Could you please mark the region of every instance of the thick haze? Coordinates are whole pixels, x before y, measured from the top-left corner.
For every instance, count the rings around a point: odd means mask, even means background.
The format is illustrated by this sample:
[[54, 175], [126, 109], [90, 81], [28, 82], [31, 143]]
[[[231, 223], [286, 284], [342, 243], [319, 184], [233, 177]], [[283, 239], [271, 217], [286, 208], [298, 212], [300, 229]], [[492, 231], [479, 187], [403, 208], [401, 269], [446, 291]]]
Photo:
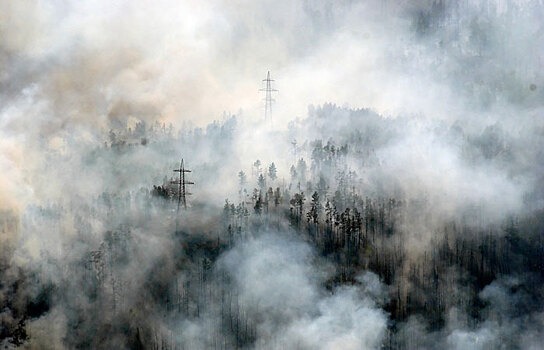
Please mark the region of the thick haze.
[[[78, 345], [77, 318], [89, 313], [91, 321], [81, 326], [81, 334], [108, 334], [105, 324], [120, 338], [90, 339], [82, 347], [122, 348], [134, 339], [151, 339], [148, 323], [158, 334], [181, 328], [171, 342], [201, 348], [214, 348], [221, 337], [228, 348], [248, 339], [254, 348], [375, 349], [388, 337], [425, 348], [478, 349], [496, 348], [506, 336], [521, 348], [534, 349], [542, 339], [542, 302], [522, 289], [534, 281], [532, 273], [494, 276], [474, 296], [464, 291], [463, 273], [451, 268], [446, 275], [466, 300], [479, 299], [479, 317], [451, 307], [440, 331], [429, 332], [421, 318], [411, 317], [392, 328], [390, 310], [384, 310], [389, 298], [416, 288], [403, 279], [446, 240], [444, 225], [469, 227], [453, 240], [489, 229], [504, 237], [506, 218], [539, 214], [544, 206], [544, 4], [540, 0], [410, 1], [266, 1], [18, 1], [0, 0], [0, 278], [0, 319], [12, 328], [22, 317], [16, 312], [47, 289], [55, 298], [44, 315], [28, 316], [27, 328], [35, 348], [45, 344], [58, 348]], [[259, 173], [275, 161], [278, 178], [267, 178], [267, 186], [306, 194], [306, 210], [320, 178], [328, 185], [320, 201], [340, 196], [342, 175], [360, 198], [400, 198], [406, 205], [394, 237], [381, 242], [384, 252], [402, 255], [403, 263], [387, 285], [365, 264], [349, 284], [328, 285], [338, 266], [326, 259], [278, 212], [264, 220], [252, 216], [239, 239], [227, 244], [221, 214], [226, 197], [232, 203], [249, 201]], [[176, 210], [144, 192], [170, 179], [181, 155], [192, 172], [187, 177], [195, 183], [188, 211], [174, 220]], [[93, 299], [80, 290], [89, 273], [79, 269], [92, 251], [110, 263], [111, 280], [101, 281], [102, 295]], [[166, 317], [172, 302], [165, 296], [173, 286], [197, 280], [200, 285], [180, 289], [198, 301], [187, 306], [186, 316]], [[274, 81], [273, 123], [263, 123], [262, 81], [269, 70]], [[118, 279], [125, 292], [120, 314], [131, 322], [128, 336], [107, 303], [115, 299]], [[327, 142], [336, 143], [338, 163], [326, 165], [318, 156]], [[228, 310], [232, 335], [216, 323]], [[238, 171], [246, 172], [248, 184], [240, 184]], [[121, 240], [129, 248], [121, 253], [114, 251]], [[531, 311], [524, 317], [509, 302]], [[231, 323], [246, 322], [243, 333]], [[511, 265], [525, 266], [522, 258]], [[195, 297], [198, 287], [207, 292]], [[262, 169], [252, 167], [259, 158]], [[346, 156], [338, 155], [345, 144]], [[294, 176], [290, 165], [298, 165]]]
[[219, 118], [224, 111], [242, 112], [241, 119], [258, 120], [262, 113], [260, 81], [270, 69], [279, 89], [274, 116], [275, 127], [284, 128], [294, 117], [305, 117], [308, 104], [332, 102], [354, 108], [365, 107], [386, 115], [407, 115], [425, 119], [460, 120], [464, 128], [478, 130], [499, 121], [505, 129], [516, 132], [534, 125], [541, 111], [543, 58], [542, 7], [538, 1], [482, 1], [459, 5], [454, 2], [439, 6], [433, 1], [406, 2], [380, 1], [351, 2], [347, 1], [241, 1], [237, 2], [123, 1], [68, 2], [62, 1], [2, 1], [0, 14], [1, 114], [1, 180], [2, 206], [9, 206], [37, 190], [28, 187], [28, 178], [37, 176], [38, 168], [26, 173], [27, 168], [40, 161], [40, 149], [62, 147], [62, 138], [69, 137], [81, 142], [94, 141], [100, 133], [136, 120], [171, 122], [178, 127], [189, 121], [198, 126]]

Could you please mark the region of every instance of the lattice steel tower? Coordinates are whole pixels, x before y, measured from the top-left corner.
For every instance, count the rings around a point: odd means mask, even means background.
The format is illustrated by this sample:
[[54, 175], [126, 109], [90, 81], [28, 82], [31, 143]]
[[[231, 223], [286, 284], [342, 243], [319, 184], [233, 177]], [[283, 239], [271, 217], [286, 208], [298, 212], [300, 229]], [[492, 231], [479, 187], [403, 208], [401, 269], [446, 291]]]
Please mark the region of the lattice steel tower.
[[265, 106], [265, 111], [264, 118], [265, 116], [265, 121], [270, 120], [271, 123], [272, 119], [272, 103], [276, 101], [272, 98], [272, 93], [279, 91], [277, 90], [272, 88], [272, 82], [274, 82], [275, 81], [270, 78], [270, 70], [269, 72], [268, 70], [266, 79], [261, 80], [265, 83], [265, 87], [259, 90], [265, 92], [265, 100], [264, 98]]
[[191, 194], [186, 191], [186, 185], [191, 185], [195, 182], [186, 181], [185, 177], [185, 173], [192, 172], [184, 168], [184, 161], [182, 157], [179, 169], [172, 170], [175, 172], [179, 172], [180, 173], [178, 181], [174, 181], [172, 182], [178, 184], [178, 204], [177, 209], [179, 213], [180, 205], [183, 205], [185, 210], [187, 207], [186, 196]]

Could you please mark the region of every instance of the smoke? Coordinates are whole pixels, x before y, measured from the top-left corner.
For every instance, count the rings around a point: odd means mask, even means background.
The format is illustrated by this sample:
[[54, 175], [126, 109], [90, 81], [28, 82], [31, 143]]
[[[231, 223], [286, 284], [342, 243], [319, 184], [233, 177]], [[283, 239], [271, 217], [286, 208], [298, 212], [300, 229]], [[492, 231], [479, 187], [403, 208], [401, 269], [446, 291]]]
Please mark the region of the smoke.
[[[103, 130], [123, 127], [132, 120], [171, 122], [178, 126], [187, 121], [206, 123], [218, 118], [223, 111], [245, 111], [245, 115], [253, 119], [260, 113], [258, 82], [269, 68], [276, 77], [279, 101], [274, 117], [276, 127], [283, 127], [294, 117], [303, 117], [308, 104], [320, 104], [331, 101], [355, 107], [369, 107], [384, 115], [421, 115], [427, 118], [461, 122], [464, 127], [477, 131], [498, 121], [508, 130], [533, 123], [540, 95], [540, 53], [531, 47], [539, 47], [538, 20], [540, 8], [536, 2], [516, 3], [454, 5], [423, 1], [409, 4], [334, 2], [241, 2], [237, 4], [218, 2], [182, 2], [162, 1], [151, 6], [143, 1], [112, 4], [105, 2], [75, 5], [62, 2], [3, 4], [2, 40], [3, 79], [2, 107], [3, 153], [3, 173], [15, 161], [13, 168], [20, 169], [38, 161], [42, 147], [53, 147], [58, 140], [68, 137], [95, 141]], [[22, 188], [25, 184], [15, 169], [13, 174], [0, 182], [13, 184], [2, 188]], [[18, 193], [2, 196], [13, 199], [23, 197]], [[41, 163], [30, 172], [37, 173]], [[14, 145], [21, 149], [15, 155]]]
[[[255, 348], [344, 349], [373, 349], [379, 347], [385, 334], [387, 315], [377, 307], [386, 300], [386, 293], [377, 276], [370, 272], [363, 274], [356, 285], [329, 291], [321, 287], [332, 272], [332, 267], [319, 259], [309, 245], [289, 235], [278, 233], [266, 233], [236, 246], [218, 260], [219, 273], [225, 273], [232, 277], [236, 296], [236, 308], [247, 320], [247, 325], [255, 328]], [[209, 337], [210, 327], [216, 315], [205, 312], [205, 316], [201, 324], [185, 326], [187, 330], [183, 334], [194, 346], [206, 348], [206, 344], [198, 341]]]
[[[504, 347], [537, 348], [542, 341], [541, 265], [542, 261], [543, 146], [542, 3], [538, 1], [364, 1], [138, 1], [71, 3], [64, 1], [0, 1], [0, 313], [2, 346], [135, 348], [142, 347], [236, 348], [371, 349], [382, 347], [476, 349]], [[190, 172], [189, 209], [178, 214], [175, 203], [156, 196], [152, 186], [172, 187], [181, 154]], [[271, 70], [276, 90], [271, 123], [262, 123], [261, 80]], [[341, 220], [356, 220], [355, 207], [363, 214], [360, 233]], [[305, 195], [298, 218], [295, 193]], [[321, 201], [309, 216], [314, 191]], [[336, 217], [324, 211], [327, 200], [333, 205]], [[267, 174], [273, 161], [278, 175]]]

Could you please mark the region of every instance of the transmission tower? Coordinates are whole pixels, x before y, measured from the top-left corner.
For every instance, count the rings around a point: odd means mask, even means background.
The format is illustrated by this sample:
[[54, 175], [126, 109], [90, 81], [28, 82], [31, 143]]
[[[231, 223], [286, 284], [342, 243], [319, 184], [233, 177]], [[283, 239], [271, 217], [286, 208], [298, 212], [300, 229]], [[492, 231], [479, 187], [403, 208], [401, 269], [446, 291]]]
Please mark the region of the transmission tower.
[[272, 98], [272, 94], [273, 92], [277, 92], [278, 90], [272, 88], [272, 82], [274, 82], [274, 80], [270, 79], [270, 70], [269, 72], [268, 70], [266, 79], [261, 80], [266, 83], [264, 88], [263, 88], [258, 91], [262, 91], [265, 92], [265, 121], [268, 120], [272, 121], [272, 103], [276, 101]]
[[178, 203], [177, 207], [178, 213], [181, 205], [183, 205], [184, 209], [188, 208], [187, 207], [186, 196], [192, 194], [187, 192], [186, 191], [186, 185], [191, 185], [195, 182], [186, 181], [185, 177], [185, 173], [191, 172], [192, 171], [184, 168], [184, 161], [182, 157], [179, 169], [175, 169], [172, 171], [180, 173], [178, 181], [172, 181], [172, 183], [178, 184]]

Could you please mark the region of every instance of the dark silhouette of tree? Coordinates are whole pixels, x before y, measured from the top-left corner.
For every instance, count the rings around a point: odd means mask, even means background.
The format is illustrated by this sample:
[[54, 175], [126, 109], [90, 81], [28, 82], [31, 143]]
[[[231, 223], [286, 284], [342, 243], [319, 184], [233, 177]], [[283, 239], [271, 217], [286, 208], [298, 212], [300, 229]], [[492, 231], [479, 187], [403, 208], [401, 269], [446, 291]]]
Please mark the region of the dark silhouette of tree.
[[298, 224], [303, 216], [304, 212], [304, 207], [305, 197], [303, 192], [299, 192], [301, 193], [295, 193], [293, 197], [292, 197], [290, 201], [291, 207], [291, 212], [294, 213], [295, 222]]
[[315, 223], [313, 224], [318, 224], [319, 214], [320, 216], [321, 210], [321, 204], [319, 198], [319, 194], [315, 191], [312, 196], [312, 199], [310, 204], [310, 208], [307, 214], [307, 215], [308, 222]]
[[278, 186], [274, 192], [274, 205], [275, 207], [279, 206], [282, 202], [282, 198], [281, 194], [280, 189]]

